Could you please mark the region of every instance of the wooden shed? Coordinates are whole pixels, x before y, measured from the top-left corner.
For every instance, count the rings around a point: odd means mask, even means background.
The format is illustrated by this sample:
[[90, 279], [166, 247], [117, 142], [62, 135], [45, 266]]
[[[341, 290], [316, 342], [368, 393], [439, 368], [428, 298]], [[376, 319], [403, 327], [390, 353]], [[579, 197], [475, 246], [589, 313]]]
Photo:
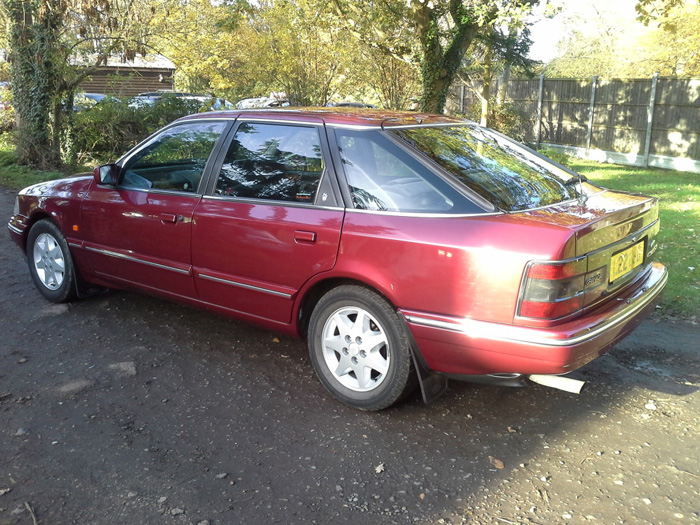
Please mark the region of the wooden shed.
[[174, 87], [173, 77], [175, 70], [174, 64], [162, 55], [144, 58], [138, 57], [132, 62], [109, 61], [107, 65], [101, 66], [84, 81], [80, 85], [81, 90], [87, 92], [108, 94], [123, 98], [127, 98], [143, 92], [160, 91], [172, 91]]

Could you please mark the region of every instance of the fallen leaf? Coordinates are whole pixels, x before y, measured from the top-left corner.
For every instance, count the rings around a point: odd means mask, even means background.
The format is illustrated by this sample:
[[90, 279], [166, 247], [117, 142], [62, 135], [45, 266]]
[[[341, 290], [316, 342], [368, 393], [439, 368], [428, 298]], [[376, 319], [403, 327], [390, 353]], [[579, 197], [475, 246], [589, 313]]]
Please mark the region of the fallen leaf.
[[492, 457], [494, 456], [489, 456], [489, 460], [492, 466], [493, 466], [498, 469], [504, 469], [504, 462], [499, 459]]
[[7, 488], [5, 489], [0, 489], [0, 496], [1, 496], [10, 492], [11, 490], [11, 488]]
[[384, 472], [385, 468], [385, 465], [382, 463], [375, 467], [375, 472], [378, 474]]

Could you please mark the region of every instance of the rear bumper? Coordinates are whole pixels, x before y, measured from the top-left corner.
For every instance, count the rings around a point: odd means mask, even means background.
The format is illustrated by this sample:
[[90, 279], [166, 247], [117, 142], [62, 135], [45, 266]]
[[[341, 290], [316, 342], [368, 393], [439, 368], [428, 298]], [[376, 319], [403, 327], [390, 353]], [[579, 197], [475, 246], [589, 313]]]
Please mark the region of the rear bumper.
[[427, 365], [434, 371], [452, 375], [496, 374], [503, 373], [534, 374], [562, 374], [576, 369], [605, 353], [615, 343], [626, 336], [654, 310], [668, 278], [666, 267], [655, 262], [636, 285], [612, 302], [569, 322], [551, 328], [532, 328], [435, 315], [411, 311], [401, 310]]

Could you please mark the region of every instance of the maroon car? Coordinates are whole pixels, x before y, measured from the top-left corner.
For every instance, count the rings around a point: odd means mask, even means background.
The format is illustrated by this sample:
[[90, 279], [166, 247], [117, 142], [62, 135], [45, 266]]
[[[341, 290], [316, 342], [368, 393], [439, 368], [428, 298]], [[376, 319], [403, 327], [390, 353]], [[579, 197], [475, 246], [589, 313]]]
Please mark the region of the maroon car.
[[274, 330], [307, 338], [314, 370], [325, 387], [342, 402], [368, 411], [386, 408], [419, 383], [426, 401], [442, 392], [449, 378], [520, 385], [526, 377], [545, 382], [585, 365], [631, 331], [653, 310], [668, 277], [664, 267], [652, 261], [659, 227], [657, 199], [606, 190], [500, 134], [468, 122], [438, 115], [343, 109], [237, 111], [200, 114], [178, 120], [147, 139], [114, 164], [100, 167], [90, 174], [35, 185], [20, 191], [8, 230], [27, 255], [29, 269], [39, 291], [51, 302], [69, 301], [98, 286], [139, 290], [244, 319]]

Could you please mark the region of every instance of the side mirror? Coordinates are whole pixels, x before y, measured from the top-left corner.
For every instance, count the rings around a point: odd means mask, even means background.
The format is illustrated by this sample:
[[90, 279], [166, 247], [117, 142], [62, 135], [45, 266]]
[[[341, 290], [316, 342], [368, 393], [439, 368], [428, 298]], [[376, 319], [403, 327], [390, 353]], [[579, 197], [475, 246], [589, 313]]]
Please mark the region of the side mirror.
[[113, 164], [109, 164], [96, 167], [93, 173], [94, 177], [96, 183], [104, 185], [109, 185], [116, 186], [119, 177], [120, 169], [119, 165]]

